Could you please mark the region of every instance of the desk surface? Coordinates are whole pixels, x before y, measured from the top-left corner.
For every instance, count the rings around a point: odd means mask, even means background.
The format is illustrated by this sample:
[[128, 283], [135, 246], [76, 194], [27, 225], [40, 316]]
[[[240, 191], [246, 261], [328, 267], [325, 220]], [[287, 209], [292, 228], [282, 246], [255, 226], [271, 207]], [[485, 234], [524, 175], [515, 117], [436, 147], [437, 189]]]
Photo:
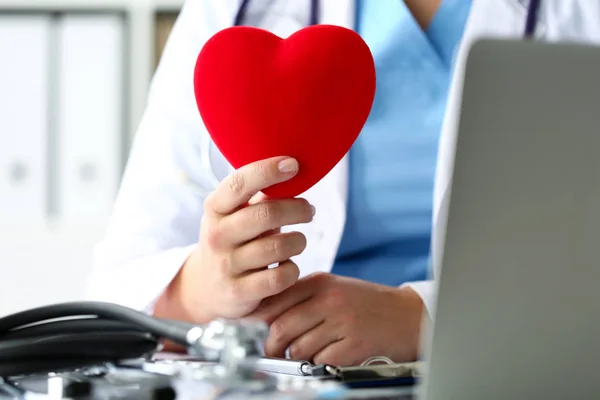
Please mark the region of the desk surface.
[[[111, 367], [100, 374], [92, 368], [86, 371], [49, 376], [33, 376], [11, 380], [9, 385], [0, 385], [0, 399], [13, 397], [19, 393], [19, 398], [32, 399], [60, 399], [72, 397], [67, 394], [73, 390], [83, 393], [90, 399], [110, 398], [147, 399], [157, 398], [194, 400], [199, 399], [262, 399], [266, 400], [286, 398], [290, 400], [299, 399], [370, 399], [389, 400], [396, 399], [407, 400], [415, 398], [413, 387], [358, 389], [350, 389], [334, 381], [324, 381], [316, 378], [285, 375], [270, 375], [276, 379], [268, 382], [258, 380], [242, 381], [236, 382], [229, 378], [220, 382], [198, 379], [198, 375], [193, 375], [193, 370], [173, 378], [165, 368], [162, 374], [151, 374], [136, 368]], [[162, 395], [156, 395], [159, 390]]]

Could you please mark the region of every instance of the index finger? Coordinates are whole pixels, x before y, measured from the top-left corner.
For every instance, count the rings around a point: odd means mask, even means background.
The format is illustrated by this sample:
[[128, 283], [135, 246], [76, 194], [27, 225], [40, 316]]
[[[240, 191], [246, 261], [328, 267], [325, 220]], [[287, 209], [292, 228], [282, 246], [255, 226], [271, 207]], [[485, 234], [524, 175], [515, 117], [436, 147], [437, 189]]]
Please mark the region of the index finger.
[[298, 170], [298, 163], [295, 159], [288, 157], [274, 157], [268, 159], [262, 160], [243, 166], [224, 179], [213, 194], [207, 199], [208, 207], [218, 214], [230, 214], [241, 206], [246, 204], [255, 194], [262, 190], [275, 184], [283, 182], [290, 179], [295, 176]]

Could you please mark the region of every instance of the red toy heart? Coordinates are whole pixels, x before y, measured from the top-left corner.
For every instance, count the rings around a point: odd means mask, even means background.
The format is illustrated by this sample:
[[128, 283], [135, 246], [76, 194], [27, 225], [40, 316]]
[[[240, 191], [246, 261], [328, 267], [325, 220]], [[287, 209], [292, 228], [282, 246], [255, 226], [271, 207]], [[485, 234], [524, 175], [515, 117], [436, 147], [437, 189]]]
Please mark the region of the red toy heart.
[[276, 156], [291, 156], [298, 160], [300, 167], [298, 175], [289, 181], [275, 185], [262, 191], [272, 198], [294, 197], [306, 191], [322, 179], [347, 153], [359, 134], [369, 115], [375, 95], [375, 68], [373, 58], [367, 45], [358, 34], [351, 30], [336, 26], [316, 25], [299, 30], [285, 40], [265, 30], [249, 27], [234, 27], [225, 29], [216, 34], [205, 43], [197, 59], [194, 76], [194, 87], [197, 104], [201, 117], [213, 141], [232, 166], [236, 169], [252, 162]]

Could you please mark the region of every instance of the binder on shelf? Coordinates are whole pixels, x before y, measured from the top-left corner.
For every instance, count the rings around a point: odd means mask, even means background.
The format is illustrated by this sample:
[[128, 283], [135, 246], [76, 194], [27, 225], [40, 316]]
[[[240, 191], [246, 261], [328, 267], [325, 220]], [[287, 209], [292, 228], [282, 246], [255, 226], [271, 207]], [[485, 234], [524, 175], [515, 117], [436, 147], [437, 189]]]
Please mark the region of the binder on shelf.
[[124, 39], [125, 21], [121, 14], [70, 14], [66, 13], [58, 21], [57, 33], [60, 58], [57, 80], [59, 84], [58, 97], [58, 127], [59, 193], [58, 204], [60, 220], [66, 225], [96, 223], [102, 224], [109, 217], [122, 172], [124, 153], [124, 111], [125, 101], [124, 70]]
[[154, 49], [155, 53], [154, 68], [158, 67], [164, 48], [179, 14], [177, 11], [161, 11], [156, 13], [155, 18], [155, 44]]
[[49, 119], [48, 105], [49, 87], [51, 24], [50, 16], [33, 14], [21, 15], [20, 14], [0, 15], [0, 53], [2, 57], [0, 64], [0, 226], [19, 224], [28, 226], [44, 223], [48, 198], [47, 184], [48, 162], [47, 150]]

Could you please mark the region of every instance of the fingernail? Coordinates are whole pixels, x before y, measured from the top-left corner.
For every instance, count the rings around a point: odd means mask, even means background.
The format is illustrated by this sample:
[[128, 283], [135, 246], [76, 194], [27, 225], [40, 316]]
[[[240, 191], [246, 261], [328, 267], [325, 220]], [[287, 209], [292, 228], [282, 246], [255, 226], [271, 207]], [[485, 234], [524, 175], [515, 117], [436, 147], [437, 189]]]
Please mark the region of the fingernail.
[[316, 213], [316, 209], [313, 205], [309, 206], [311, 207], [311, 212], [313, 217]]
[[278, 167], [278, 168], [281, 173], [292, 173], [297, 171], [298, 169], [298, 163], [295, 159], [289, 158], [279, 162]]

